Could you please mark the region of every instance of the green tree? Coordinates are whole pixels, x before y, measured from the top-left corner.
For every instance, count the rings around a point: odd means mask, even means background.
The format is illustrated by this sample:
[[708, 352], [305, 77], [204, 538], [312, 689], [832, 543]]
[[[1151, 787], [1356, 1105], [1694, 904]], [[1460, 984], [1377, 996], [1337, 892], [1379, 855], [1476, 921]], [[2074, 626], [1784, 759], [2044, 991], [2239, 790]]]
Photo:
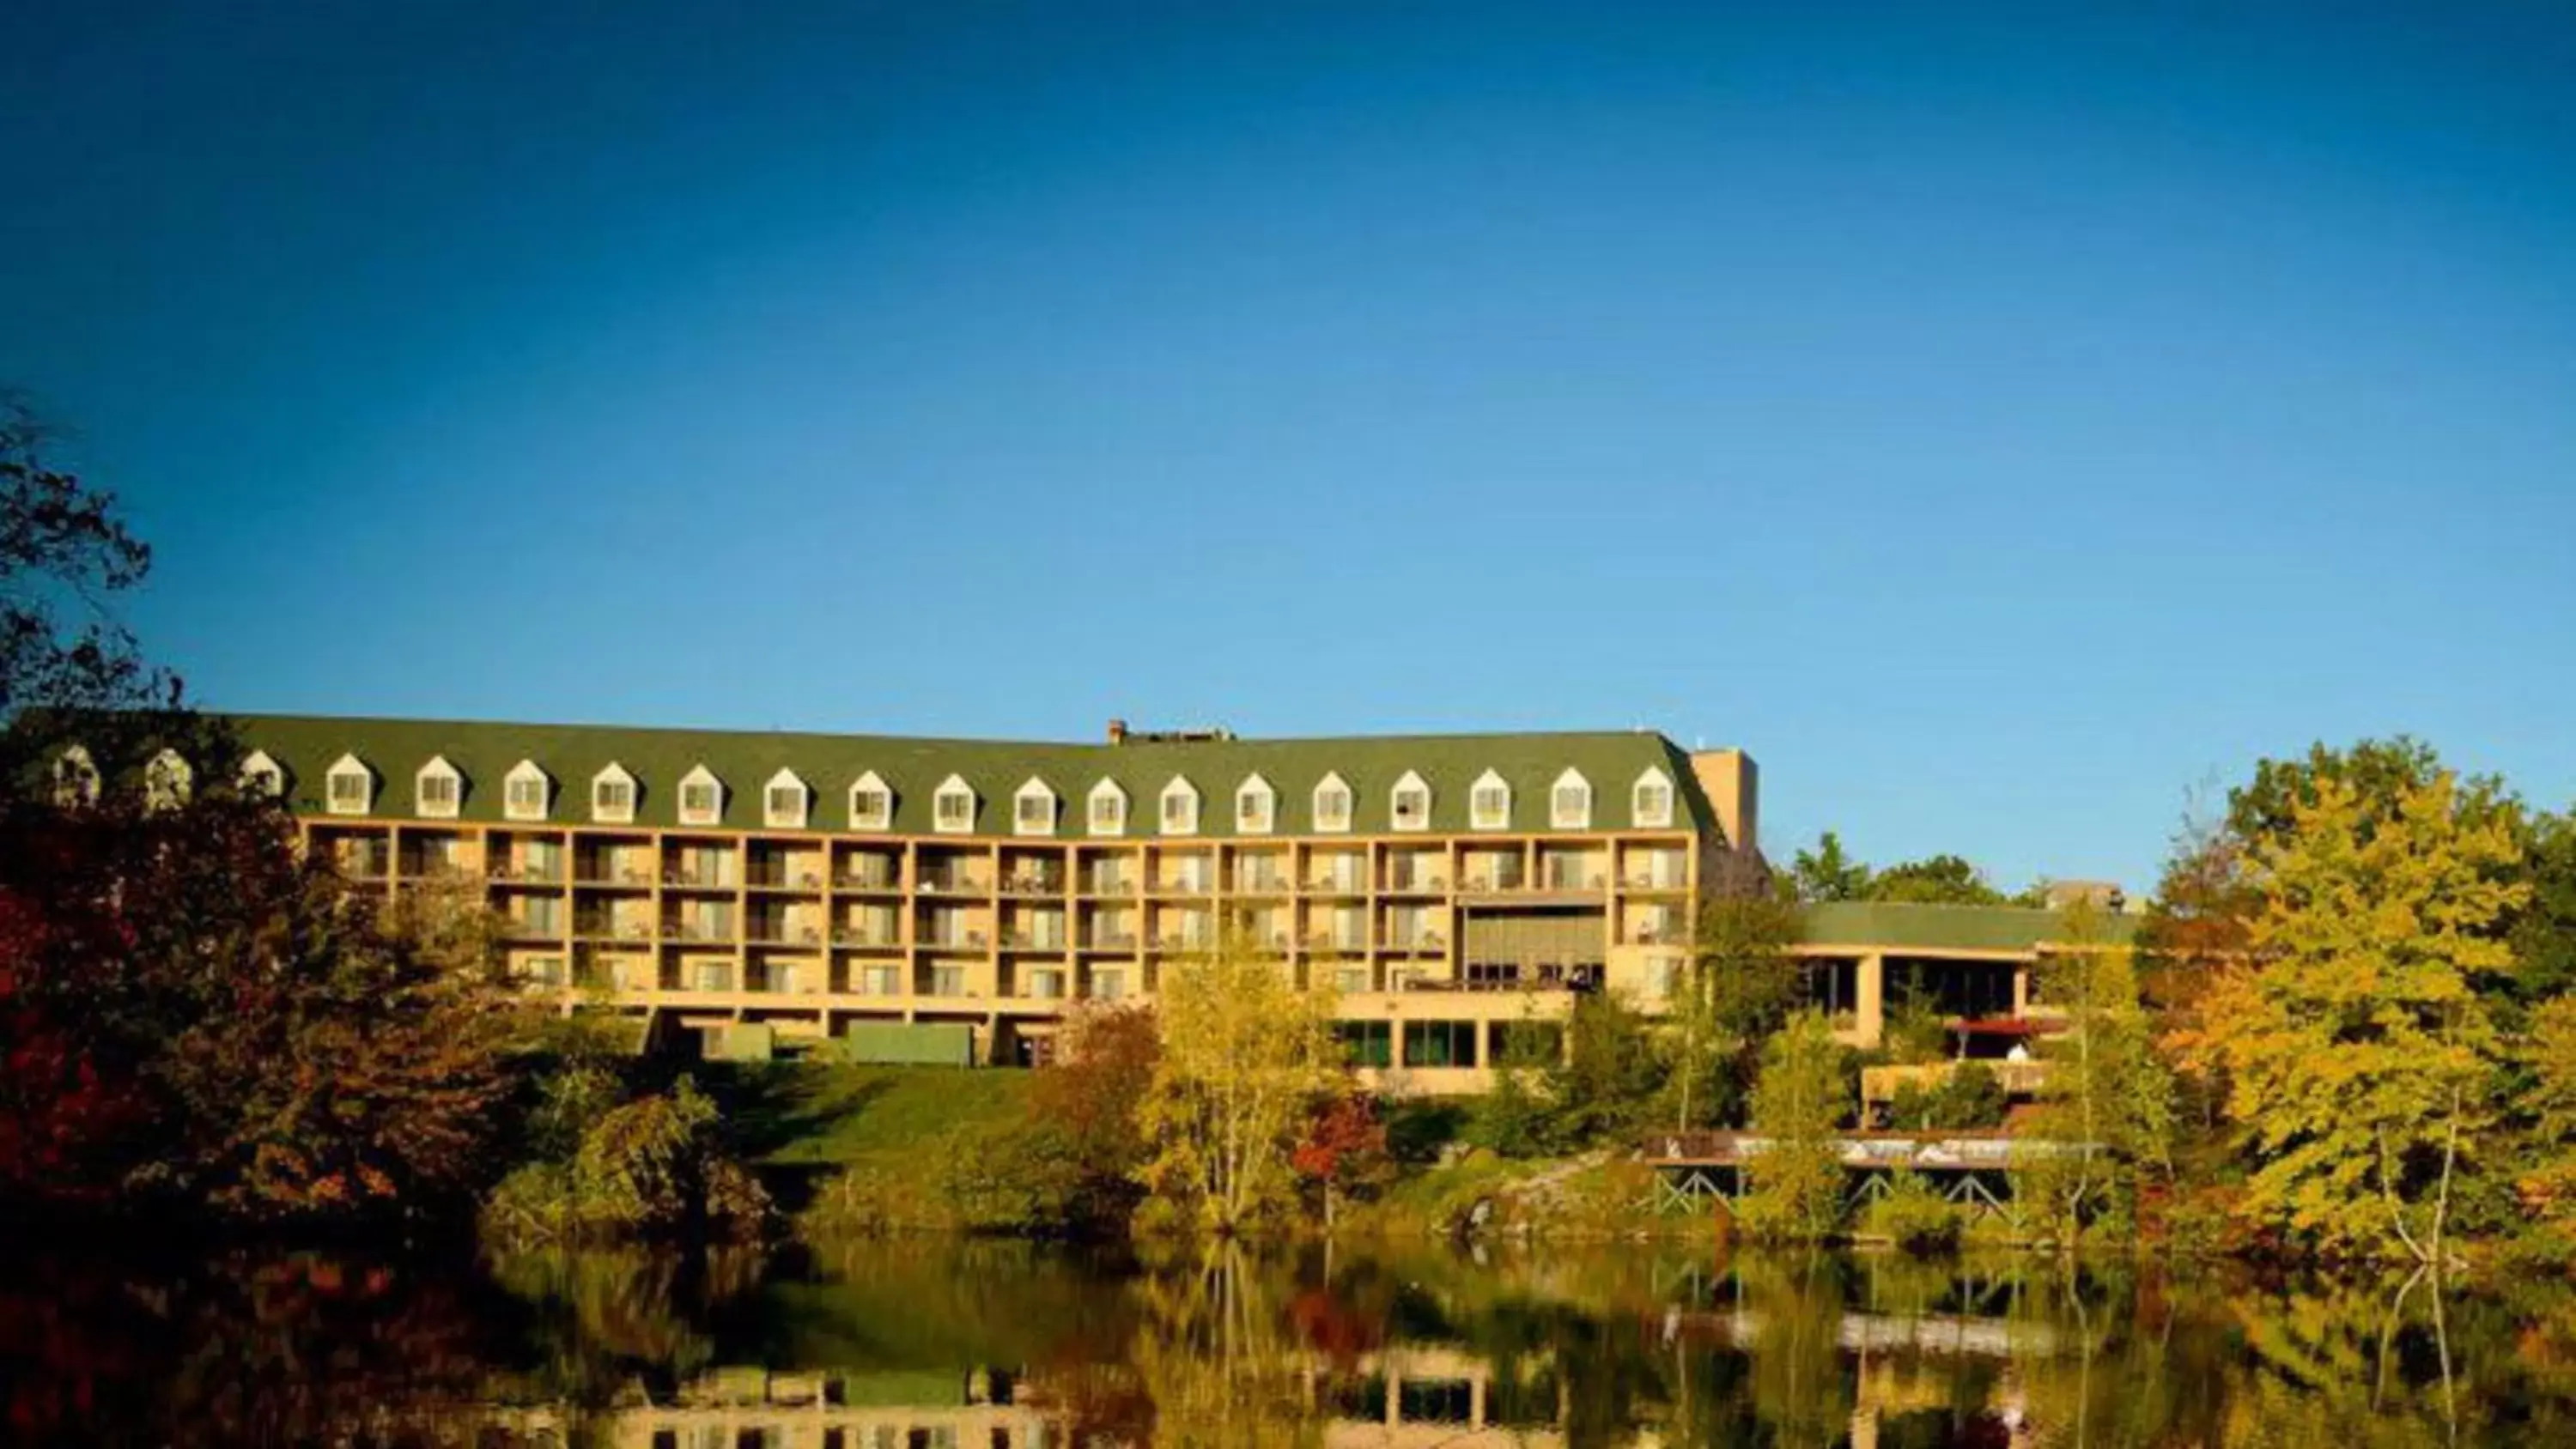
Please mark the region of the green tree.
[[1848, 856], [1836, 832], [1825, 831], [1813, 850], [1800, 848], [1792, 859], [1791, 878], [1797, 899], [1810, 904], [1870, 899], [1872, 875], [1868, 866]]
[[2248, 880], [2263, 901], [2248, 930], [2252, 964], [2212, 988], [2202, 1045], [2225, 1069], [2230, 1107], [2254, 1162], [2244, 1207], [2261, 1224], [2334, 1253], [2375, 1254], [2398, 1248], [2426, 1261], [2441, 1261], [2456, 1181], [2475, 1161], [2505, 1047], [2475, 982], [2507, 972], [2513, 958], [2496, 925], [2529, 897], [2529, 886], [2511, 878], [2521, 862], [2514, 821], [2483, 788], [2438, 771], [2425, 781], [2400, 780], [2383, 799], [2358, 779], [2323, 772], [2287, 805], [2287, 826], [2268, 821], [2248, 845]]
[[2525, 839], [2526, 877], [2531, 887], [2530, 898], [2514, 918], [2510, 934], [2518, 986], [2525, 1000], [2541, 1000], [2576, 990], [2576, 810], [2560, 814], [2539, 814], [2531, 820]]
[[1716, 898], [1702, 909], [1694, 956], [1666, 1008], [1672, 1058], [1666, 1085], [1675, 1131], [1741, 1122], [1762, 1042], [1783, 1023], [1804, 992], [1804, 970], [1792, 951], [1801, 933], [1802, 912], [1794, 897], [1782, 889], [1762, 889]]
[[1988, 881], [1983, 871], [1960, 856], [1944, 853], [1916, 861], [1900, 863], [1877, 872], [1869, 887], [1869, 900], [1898, 903], [1995, 906], [2009, 904], [2011, 900]]
[[1549, 1072], [1558, 1066], [1565, 1048], [1560, 1029], [1549, 1023], [1526, 1021], [1509, 1025], [1502, 1034], [1503, 1046], [1493, 1065], [1493, 1089], [1474, 1100], [1468, 1111], [1465, 1139], [1507, 1158], [1526, 1158], [1544, 1155], [1552, 1147], [1553, 1121], [1545, 1086]]
[[1853, 1110], [1854, 1091], [1844, 1052], [1820, 1012], [1797, 1012], [1766, 1044], [1752, 1102], [1752, 1126], [1766, 1144], [1748, 1163], [1751, 1191], [1742, 1207], [1746, 1228], [1760, 1234], [1811, 1239], [1829, 1237], [1841, 1227], [1845, 1178], [1836, 1141]]
[[1566, 1050], [1545, 1074], [1545, 1095], [1550, 1107], [1550, 1137], [1558, 1150], [1571, 1150], [1605, 1142], [1628, 1142], [1656, 1123], [1654, 1109], [1666, 1077], [1667, 1057], [1655, 1037], [1655, 1025], [1618, 991], [1579, 998], [1568, 1019]]

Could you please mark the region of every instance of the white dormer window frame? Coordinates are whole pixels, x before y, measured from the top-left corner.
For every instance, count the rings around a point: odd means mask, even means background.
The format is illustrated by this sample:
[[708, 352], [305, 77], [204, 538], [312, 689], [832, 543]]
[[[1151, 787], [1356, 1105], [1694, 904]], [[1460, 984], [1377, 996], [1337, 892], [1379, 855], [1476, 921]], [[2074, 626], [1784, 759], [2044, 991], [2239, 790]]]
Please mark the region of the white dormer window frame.
[[877, 772], [870, 770], [862, 774], [850, 787], [847, 803], [849, 825], [852, 830], [883, 832], [891, 829], [894, 804], [894, 793]]
[[592, 776], [590, 788], [591, 817], [595, 824], [632, 824], [635, 819], [641, 787], [636, 777], [620, 764], [612, 762]]
[[812, 791], [792, 769], [781, 768], [765, 784], [763, 790], [763, 818], [765, 829], [803, 829], [807, 825], [811, 809]]
[[1198, 834], [1201, 797], [1197, 789], [1185, 777], [1175, 776], [1164, 788], [1159, 797], [1158, 822], [1159, 833], [1168, 836], [1189, 836]]
[[976, 809], [976, 795], [972, 787], [959, 776], [952, 774], [938, 786], [933, 799], [934, 812], [933, 827], [935, 833], [956, 835], [972, 833]]
[[1115, 837], [1125, 834], [1129, 802], [1127, 792], [1115, 780], [1104, 778], [1093, 786], [1087, 798], [1086, 815], [1086, 832], [1093, 837]]
[[164, 748], [148, 761], [144, 771], [146, 809], [157, 812], [172, 810], [187, 804], [193, 789], [193, 768], [174, 748]]
[[1591, 824], [1593, 793], [1588, 779], [1577, 769], [1569, 767], [1556, 778], [1550, 789], [1550, 828], [1561, 830], [1588, 830]]
[[1470, 827], [1482, 831], [1495, 831], [1508, 829], [1511, 823], [1513, 792], [1508, 782], [1496, 771], [1490, 768], [1478, 777], [1470, 789]]
[[1014, 834], [1020, 836], [1053, 836], [1057, 824], [1058, 800], [1057, 793], [1039, 777], [1031, 776], [1014, 794], [1013, 823]]
[[1420, 833], [1429, 831], [1432, 802], [1432, 792], [1427, 782], [1416, 772], [1408, 770], [1391, 788], [1389, 794], [1390, 828], [1396, 832]]
[[53, 769], [53, 796], [57, 806], [67, 808], [96, 804], [101, 790], [101, 777], [92, 757], [84, 746], [73, 743], [56, 756]]
[[371, 811], [375, 786], [374, 771], [351, 752], [344, 755], [329, 767], [325, 776], [325, 813], [343, 816], [366, 816]]
[[1336, 772], [1331, 772], [1316, 783], [1310, 798], [1311, 828], [1318, 833], [1348, 833], [1352, 827], [1354, 795], [1348, 783]]
[[725, 788], [721, 779], [702, 763], [695, 766], [678, 782], [675, 803], [678, 822], [684, 826], [714, 826], [721, 822], [725, 800]]
[[243, 789], [275, 798], [282, 796], [286, 787], [283, 766], [263, 750], [255, 750], [241, 762], [239, 777]]
[[1675, 805], [1675, 792], [1673, 778], [1659, 767], [1649, 767], [1632, 785], [1632, 825], [1637, 828], [1663, 829], [1672, 827]]
[[1277, 792], [1264, 777], [1256, 773], [1245, 780], [1238, 788], [1236, 796], [1236, 832], [1245, 835], [1268, 835], [1274, 830], [1277, 816]]
[[452, 820], [458, 818], [465, 784], [463, 774], [441, 756], [435, 756], [417, 771], [415, 777], [415, 813], [422, 818]]
[[553, 798], [553, 784], [546, 772], [531, 759], [523, 759], [508, 772], [504, 779], [504, 818], [516, 821], [543, 821], [549, 816]]

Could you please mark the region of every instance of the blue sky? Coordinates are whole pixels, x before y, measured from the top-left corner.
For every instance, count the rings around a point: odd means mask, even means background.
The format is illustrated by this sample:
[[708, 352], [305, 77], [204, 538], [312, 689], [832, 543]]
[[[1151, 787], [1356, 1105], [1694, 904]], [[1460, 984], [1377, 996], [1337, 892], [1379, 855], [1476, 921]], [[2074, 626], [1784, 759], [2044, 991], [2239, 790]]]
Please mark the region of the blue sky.
[[1439, 5], [167, 5], [51, 0], [17, 8], [0, 66], [0, 377], [38, 394], [159, 551], [131, 620], [215, 707], [1085, 738], [1111, 716], [1269, 734], [1644, 726], [1756, 754], [1773, 852], [1831, 826], [1872, 860], [1958, 850], [2013, 885], [2040, 873], [2148, 880], [2190, 792], [2308, 743], [2409, 730], [2551, 805], [2576, 799], [2576, 34], [2570, 6], [2112, 6]]

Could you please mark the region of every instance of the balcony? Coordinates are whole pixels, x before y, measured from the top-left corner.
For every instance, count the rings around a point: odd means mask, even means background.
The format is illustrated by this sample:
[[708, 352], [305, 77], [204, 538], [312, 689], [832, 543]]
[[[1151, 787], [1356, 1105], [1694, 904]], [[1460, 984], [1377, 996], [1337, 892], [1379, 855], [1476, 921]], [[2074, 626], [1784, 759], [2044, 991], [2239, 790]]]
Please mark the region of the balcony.
[[670, 923], [663, 932], [665, 939], [689, 943], [731, 943], [738, 938], [730, 922], [698, 922], [679, 920]]
[[1013, 930], [1002, 933], [1002, 949], [1013, 951], [1061, 952], [1066, 949], [1065, 937], [1061, 931], [1034, 932]]
[[565, 875], [560, 865], [514, 865], [506, 861], [493, 863], [487, 875], [495, 883], [556, 886], [564, 883]]
[[1311, 953], [1331, 953], [1355, 955], [1364, 953], [1367, 949], [1366, 939], [1358, 933], [1316, 932], [1306, 936], [1305, 949]]
[[1232, 889], [1236, 894], [1253, 895], [1278, 895], [1289, 893], [1288, 878], [1273, 868], [1238, 870]]
[[882, 868], [870, 870], [846, 870], [833, 879], [833, 889], [854, 892], [896, 893], [901, 890], [897, 872], [891, 869]]
[[508, 939], [558, 941], [563, 938], [561, 921], [550, 918], [505, 917], [501, 927], [503, 935]]
[[1028, 897], [1050, 897], [1062, 895], [1064, 878], [1060, 871], [1022, 869], [1015, 871], [1004, 879], [1002, 893], [1006, 895]]
[[781, 923], [756, 922], [752, 925], [748, 939], [755, 944], [820, 946], [823, 942], [823, 930], [815, 926], [791, 926]]
[[663, 873], [663, 884], [668, 887], [709, 890], [731, 890], [735, 888], [724, 872], [703, 869], [671, 868]]
[[1081, 949], [1089, 951], [1112, 952], [1132, 952], [1138, 946], [1138, 937], [1133, 931], [1096, 931], [1086, 936]]
[[654, 882], [650, 870], [640, 866], [624, 865], [611, 861], [590, 861], [583, 863], [575, 883], [580, 886], [599, 887], [648, 887]]
[[1137, 893], [1137, 877], [1123, 872], [1096, 871], [1085, 874], [1083, 890], [1085, 894], [1097, 896], [1131, 896]]
[[1599, 870], [1587, 872], [1575, 869], [1550, 869], [1542, 873], [1542, 889], [1553, 892], [1603, 891], [1608, 885], [1608, 876]]
[[923, 938], [922, 945], [933, 949], [982, 951], [987, 948], [987, 935], [981, 930], [933, 930]]
[[1511, 892], [1522, 890], [1525, 883], [1522, 873], [1514, 869], [1488, 872], [1471, 871], [1462, 873], [1459, 884], [1460, 890], [1465, 893], [1485, 894]]
[[1390, 941], [1387, 947], [1390, 951], [1422, 954], [1437, 953], [1445, 950], [1445, 939], [1440, 933], [1431, 931], [1420, 931], [1407, 936], [1399, 936]]
[[896, 933], [845, 926], [834, 930], [831, 943], [839, 947], [861, 949], [896, 949], [901, 945]]
[[1389, 872], [1387, 892], [1398, 894], [1437, 894], [1445, 890], [1445, 877], [1437, 872], [1418, 870], [1398, 870]]
[[924, 871], [919, 886], [924, 894], [966, 895], [982, 896], [990, 893], [988, 883], [970, 872], [952, 871]]
[[755, 871], [749, 882], [750, 888], [759, 890], [819, 892], [823, 889], [824, 879], [821, 870]]

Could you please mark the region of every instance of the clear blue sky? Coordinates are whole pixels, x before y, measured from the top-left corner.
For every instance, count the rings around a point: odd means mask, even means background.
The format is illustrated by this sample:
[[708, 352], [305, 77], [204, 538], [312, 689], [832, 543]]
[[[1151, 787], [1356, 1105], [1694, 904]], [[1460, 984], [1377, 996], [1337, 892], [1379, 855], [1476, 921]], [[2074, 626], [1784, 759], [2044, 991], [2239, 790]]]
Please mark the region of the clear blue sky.
[[2558, 806], [2576, 788], [2576, 5], [1814, 6], [1435, 4], [169, 4], [20, 0], [0, 64], [0, 377], [38, 393], [160, 552], [132, 621], [207, 703], [230, 708], [1083, 738], [1112, 716], [1280, 734], [1646, 725], [1757, 755], [1773, 852], [1830, 825], [1872, 860], [1956, 849], [2014, 885], [2040, 872], [2147, 880], [2190, 790], [2307, 743], [2408, 730]]

